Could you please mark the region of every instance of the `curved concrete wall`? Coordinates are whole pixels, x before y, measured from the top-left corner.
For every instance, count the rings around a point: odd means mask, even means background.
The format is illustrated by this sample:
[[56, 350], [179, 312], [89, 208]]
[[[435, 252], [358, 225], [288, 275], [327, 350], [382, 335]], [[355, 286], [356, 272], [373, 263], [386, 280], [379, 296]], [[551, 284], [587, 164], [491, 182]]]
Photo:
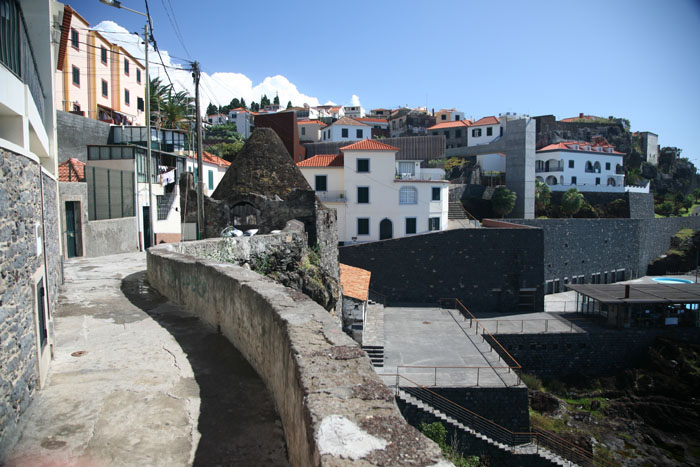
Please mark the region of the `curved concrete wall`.
[[[274, 399], [284, 427], [290, 464], [297, 466], [320, 465], [349, 465], [357, 462], [363, 465], [431, 465], [441, 461], [440, 449], [435, 444], [405, 422], [395, 404], [392, 391], [382, 384], [364, 353], [355, 342], [341, 331], [340, 323], [320, 306], [305, 296], [256, 273], [235, 265], [195, 258], [186, 254], [202, 252], [202, 243], [206, 241], [159, 245], [148, 250], [148, 277], [150, 284], [170, 299], [196, 312], [200, 319], [218, 328], [245, 356], [265, 382]], [[276, 242], [294, 241], [294, 234], [284, 232], [278, 235], [237, 239], [240, 243], [257, 242], [268, 236]]]

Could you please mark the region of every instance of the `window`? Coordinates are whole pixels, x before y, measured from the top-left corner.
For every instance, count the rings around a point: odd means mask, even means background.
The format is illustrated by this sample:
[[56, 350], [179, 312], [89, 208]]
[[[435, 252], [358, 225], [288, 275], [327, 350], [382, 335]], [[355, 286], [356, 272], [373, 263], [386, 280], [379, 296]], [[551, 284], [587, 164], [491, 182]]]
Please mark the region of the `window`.
[[605, 170], [609, 170], [611, 169], [611, 165], [610, 162], [606, 162], [605, 165]]
[[79, 34], [77, 30], [73, 29], [71, 29], [71, 46], [76, 49], [79, 49]]
[[327, 191], [327, 175], [316, 175], [315, 178], [315, 191]]
[[80, 85], [80, 71], [78, 67], [74, 66], [72, 68], [72, 80], [73, 84], [79, 87]]
[[357, 202], [362, 204], [366, 204], [369, 203], [369, 187], [357, 187]]
[[445, 130], [447, 131], [444, 131], [445, 138], [448, 139], [449, 137], [449, 130]]
[[301, 128], [301, 135], [305, 135], [305, 129], [306, 129], [303, 125]]
[[357, 159], [357, 172], [369, 172], [370, 170], [370, 163], [369, 159]]
[[504, 133], [504, 128], [502, 127], [500, 127], [500, 136], [502, 137]]
[[108, 97], [108, 84], [106, 80], [102, 79], [101, 84], [102, 92], [102, 96], [107, 97]]
[[101, 61], [103, 64], [107, 64], [107, 50], [106, 48], [102, 46], [100, 52]]
[[416, 232], [416, 228], [417, 224], [416, 219], [415, 217], [410, 217], [405, 219], [405, 226], [406, 234], [415, 234]]
[[575, 165], [574, 160], [569, 160], [568, 163], [568, 167], [570, 168], [574, 168]]
[[447, 116], [446, 114], [442, 114], [441, 116], [441, 120], [444, 120], [442, 121], [446, 120]]
[[432, 187], [432, 198], [431, 196], [432, 201], [440, 201], [441, 197], [441, 188], [439, 187]]
[[399, 174], [401, 174], [403, 179], [404, 174], [408, 176], [414, 176], [415, 174], [415, 163], [411, 161], [407, 162], [398, 162], [398, 168]]
[[596, 177], [595, 181], [595, 185], [600, 185], [600, 178], [598, 177]]
[[125, 75], [129, 75], [130, 71], [129, 70], [129, 60], [126, 58], [124, 58], [124, 71]]
[[482, 130], [480, 128], [478, 129], [473, 129], [472, 132], [472, 137], [481, 137]]
[[141, 70], [137, 68], [136, 71], [136, 77], [137, 83], [141, 83]]
[[209, 170], [208, 173], [208, 188], [209, 190], [213, 190], [214, 188], [214, 172], [211, 170]]
[[130, 93], [128, 89], [125, 89], [124, 97], [125, 103], [126, 106], [130, 105]]
[[75, 103], [73, 105], [73, 112], [79, 113], [81, 110], [81, 108], [79, 104]]
[[572, 185], [576, 185], [577, 183], [577, 178], [576, 176], [572, 176], [571, 179], [571, 183]]
[[341, 130], [341, 137], [345, 138], [349, 138], [348, 137], [349, 132], [347, 128], [345, 128]]
[[488, 136], [492, 136], [493, 132], [493, 127], [487, 127], [486, 135]]
[[460, 138], [461, 136], [461, 130], [455, 130], [455, 138]]
[[369, 218], [358, 218], [357, 221], [357, 234], [360, 235], [369, 235]]
[[461, 117], [459, 116], [461, 115], [455, 115], [455, 121], [459, 121]]
[[399, 191], [399, 204], [417, 204], [417, 192], [416, 188], [412, 187], [402, 187]]
[[137, 109], [141, 111], [144, 111], [145, 107], [144, 106], [144, 99], [140, 97], [137, 97]]
[[360, 139], [363, 138], [363, 130], [361, 129], [357, 129], [356, 132], [356, 137]]
[[428, 230], [431, 231], [439, 231], [440, 229], [440, 217], [430, 217], [429, 220]]

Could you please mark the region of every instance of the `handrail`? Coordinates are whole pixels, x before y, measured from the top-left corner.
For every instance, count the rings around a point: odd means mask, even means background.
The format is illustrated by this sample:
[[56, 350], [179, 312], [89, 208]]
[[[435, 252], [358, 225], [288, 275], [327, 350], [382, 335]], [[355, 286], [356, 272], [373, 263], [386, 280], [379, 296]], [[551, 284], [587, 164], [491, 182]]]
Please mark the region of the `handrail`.
[[[610, 462], [550, 432], [536, 428], [528, 432], [516, 432], [509, 429], [468, 409], [404, 376], [397, 374], [383, 374], [379, 376], [396, 376], [397, 383], [395, 391], [398, 396], [400, 390], [399, 379], [405, 380], [414, 385], [418, 393], [427, 393], [430, 402], [426, 396], [417, 398], [431, 405], [449, 416], [454, 416], [457, 421], [465, 424], [496, 441], [513, 447], [533, 441], [537, 447], [541, 446], [553, 452], [570, 461], [581, 462], [591, 465], [613, 466]], [[416, 398], [416, 393], [405, 386], [404, 391]]]
[[460, 199], [459, 201], [455, 202], [458, 203], [460, 208], [472, 221], [476, 221], [478, 225], [480, 225], [480, 221], [467, 210], [466, 209], [462, 203]]
[[368, 288], [368, 298], [370, 294], [373, 294], [380, 297], [380, 300], [378, 300], [382, 305], [386, 305], [387, 303], [387, 296], [372, 289]]

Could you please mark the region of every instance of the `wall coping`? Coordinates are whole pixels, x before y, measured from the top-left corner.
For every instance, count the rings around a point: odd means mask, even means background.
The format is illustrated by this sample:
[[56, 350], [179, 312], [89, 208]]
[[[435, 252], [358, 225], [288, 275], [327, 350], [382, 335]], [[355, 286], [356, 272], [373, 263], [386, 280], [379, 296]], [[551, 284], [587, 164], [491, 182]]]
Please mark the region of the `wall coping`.
[[[205, 322], [215, 327], [235, 345], [262, 378], [271, 394], [283, 424], [290, 464], [298, 466], [317, 465], [338, 466], [359, 463], [363, 465], [451, 465], [442, 459], [439, 447], [405, 421], [396, 406], [393, 392], [383, 384], [359, 345], [342, 331], [340, 322], [308, 297], [244, 267], [191, 256], [186, 252], [203, 247], [197, 241], [153, 246], [147, 253], [149, 283], [171, 300], [185, 306]], [[255, 236], [261, 242], [266, 237], [275, 242], [291, 237], [287, 231], [279, 234]]]

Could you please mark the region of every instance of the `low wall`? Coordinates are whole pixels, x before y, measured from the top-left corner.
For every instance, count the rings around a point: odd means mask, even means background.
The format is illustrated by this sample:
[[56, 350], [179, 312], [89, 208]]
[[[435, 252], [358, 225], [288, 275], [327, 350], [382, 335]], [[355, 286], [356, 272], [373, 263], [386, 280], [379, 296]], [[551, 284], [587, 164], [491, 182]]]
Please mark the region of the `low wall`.
[[[364, 465], [431, 465], [441, 460], [440, 450], [433, 442], [421, 435], [402, 418], [394, 402], [393, 393], [381, 383], [365, 354], [355, 342], [341, 331], [339, 321], [307, 297], [243, 267], [197, 258], [188, 254], [218, 250], [217, 240], [159, 245], [148, 250], [148, 277], [150, 284], [170, 299], [194, 311], [201, 320], [215, 327], [236, 346], [263, 379], [274, 400], [283, 424], [290, 463], [296, 466], [319, 465], [349, 465], [360, 459]], [[236, 239], [241, 249], [263, 245], [267, 242], [295, 242], [293, 233], [284, 232], [280, 234]]]
[[85, 254], [86, 257], [94, 257], [138, 251], [138, 235], [136, 217], [126, 217], [124, 218], [90, 221], [85, 224], [83, 234], [83, 239]]

